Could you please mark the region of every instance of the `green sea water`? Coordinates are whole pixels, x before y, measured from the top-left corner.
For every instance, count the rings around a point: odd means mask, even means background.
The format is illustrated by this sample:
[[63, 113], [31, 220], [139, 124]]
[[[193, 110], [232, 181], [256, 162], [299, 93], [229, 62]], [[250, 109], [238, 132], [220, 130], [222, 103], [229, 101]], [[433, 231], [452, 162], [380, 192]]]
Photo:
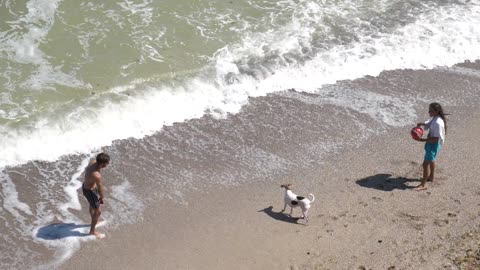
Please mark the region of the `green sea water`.
[[216, 51], [230, 43], [238, 42], [242, 37], [242, 33], [259, 27], [256, 22], [262, 20], [265, 9], [276, 7], [276, 3], [261, 3], [238, 1], [101, 1], [32, 1], [25, 3], [9, 1], [2, 3], [0, 27], [2, 44], [0, 68], [2, 75], [0, 79], [2, 101], [0, 105], [1, 115], [0, 120], [3, 125], [21, 121], [36, 113], [45, 113], [59, 110], [67, 102], [71, 106], [80, 105], [93, 94], [110, 91], [114, 87], [128, 84], [136, 80], [169, 80], [178, 74], [195, 74], [211, 60]]

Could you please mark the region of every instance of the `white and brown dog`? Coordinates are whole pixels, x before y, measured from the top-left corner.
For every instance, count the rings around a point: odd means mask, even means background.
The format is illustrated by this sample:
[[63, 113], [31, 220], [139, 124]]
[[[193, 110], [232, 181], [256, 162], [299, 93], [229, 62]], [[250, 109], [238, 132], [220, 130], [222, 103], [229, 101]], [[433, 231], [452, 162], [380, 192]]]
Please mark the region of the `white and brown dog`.
[[307, 224], [309, 220], [308, 217], [308, 212], [311, 206], [315, 199], [314, 195], [310, 193], [309, 196], [313, 197], [312, 198], [311, 200], [305, 197], [299, 196], [298, 196], [292, 192], [291, 187], [292, 189], [292, 184], [286, 184], [280, 186], [285, 189], [284, 202], [284, 208], [281, 212], [285, 211], [288, 204], [291, 208], [290, 215], [291, 217], [293, 210], [293, 208], [299, 206], [302, 210], [303, 216], [302, 216], [306, 221]]

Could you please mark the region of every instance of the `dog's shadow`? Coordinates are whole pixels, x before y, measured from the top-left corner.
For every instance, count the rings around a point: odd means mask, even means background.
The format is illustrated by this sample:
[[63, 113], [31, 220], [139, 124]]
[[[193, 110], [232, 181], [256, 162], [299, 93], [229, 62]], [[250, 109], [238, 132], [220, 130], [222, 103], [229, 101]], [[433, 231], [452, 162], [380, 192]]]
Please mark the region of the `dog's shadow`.
[[291, 217], [287, 214], [283, 212], [274, 212], [273, 210], [273, 206], [270, 206], [266, 208], [258, 211], [256, 212], [263, 212], [265, 213], [272, 218], [276, 220], [300, 225], [300, 223], [298, 223], [298, 220], [302, 218], [295, 217]]
[[377, 175], [370, 176], [356, 181], [357, 184], [363, 187], [369, 188], [373, 188], [378, 190], [387, 191], [391, 191], [395, 189], [405, 190], [414, 188], [415, 186], [406, 185], [410, 182], [419, 182], [419, 179], [412, 179], [404, 177], [398, 177], [392, 178], [392, 174], [375, 174]]

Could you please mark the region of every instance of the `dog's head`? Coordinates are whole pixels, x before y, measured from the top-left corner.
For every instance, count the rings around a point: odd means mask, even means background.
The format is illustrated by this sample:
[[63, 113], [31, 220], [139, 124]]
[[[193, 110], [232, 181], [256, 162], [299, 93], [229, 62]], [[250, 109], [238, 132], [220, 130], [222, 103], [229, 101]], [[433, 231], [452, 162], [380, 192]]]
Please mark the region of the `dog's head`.
[[291, 190], [293, 186], [292, 184], [285, 184], [281, 185], [281, 187], [286, 189], [287, 190]]

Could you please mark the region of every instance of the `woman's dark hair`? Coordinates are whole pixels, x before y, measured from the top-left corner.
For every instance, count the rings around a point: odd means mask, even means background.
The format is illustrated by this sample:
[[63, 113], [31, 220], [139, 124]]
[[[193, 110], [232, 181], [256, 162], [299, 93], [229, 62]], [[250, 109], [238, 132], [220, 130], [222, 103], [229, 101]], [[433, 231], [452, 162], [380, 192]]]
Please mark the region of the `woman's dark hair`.
[[102, 164], [111, 162], [110, 161], [110, 157], [109, 155], [104, 153], [101, 153], [96, 156], [96, 160], [97, 164]]
[[444, 112], [442, 106], [438, 103], [434, 102], [429, 105], [429, 108], [433, 109], [436, 113], [437, 112], [440, 117], [441, 117], [445, 124], [445, 134], [447, 131], [447, 122], [446, 115], [449, 115], [445, 113]]

